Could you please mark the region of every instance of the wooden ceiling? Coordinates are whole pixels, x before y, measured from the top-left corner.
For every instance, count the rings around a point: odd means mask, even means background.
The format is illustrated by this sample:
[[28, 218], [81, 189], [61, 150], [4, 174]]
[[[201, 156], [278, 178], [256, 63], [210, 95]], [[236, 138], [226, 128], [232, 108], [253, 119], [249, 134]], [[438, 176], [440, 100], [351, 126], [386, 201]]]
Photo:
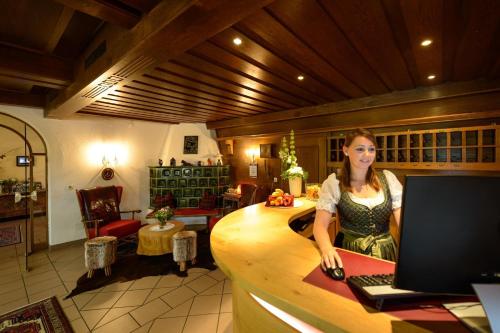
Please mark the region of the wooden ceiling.
[[[65, 118], [74, 114], [106, 116], [170, 123], [201, 122], [212, 124], [226, 120], [318, 105], [457, 81], [500, 78], [500, 2], [496, 0], [274, 0], [56, 0], [3, 0], [0, 15], [0, 103], [43, 107], [48, 117]], [[423, 39], [432, 39], [432, 44], [426, 47], [420, 46]], [[240, 37], [239, 47], [232, 41]]]

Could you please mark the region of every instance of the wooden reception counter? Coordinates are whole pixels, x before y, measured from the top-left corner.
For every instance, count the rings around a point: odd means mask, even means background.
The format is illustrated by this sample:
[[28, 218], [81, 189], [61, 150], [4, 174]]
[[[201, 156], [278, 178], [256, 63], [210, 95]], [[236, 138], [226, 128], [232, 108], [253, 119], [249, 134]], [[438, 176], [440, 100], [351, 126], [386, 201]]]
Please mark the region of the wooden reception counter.
[[296, 208], [277, 208], [265, 207], [263, 203], [240, 209], [226, 216], [217, 223], [211, 234], [211, 242], [212, 252], [218, 266], [232, 281], [233, 299], [233, 327], [236, 332], [298, 332], [259, 304], [253, 295], [294, 317], [312, 326], [312, 331], [337, 332], [430, 332], [398, 318], [367, 308], [361, 304], [312, 285], [303, 281], [304, 277], [317, 267], [320, 261], [319, 252], [314, 242], [297, 234], [289, 228], [288, 223], [315, 210], [315, 202], [300, 198], [302, 205]]

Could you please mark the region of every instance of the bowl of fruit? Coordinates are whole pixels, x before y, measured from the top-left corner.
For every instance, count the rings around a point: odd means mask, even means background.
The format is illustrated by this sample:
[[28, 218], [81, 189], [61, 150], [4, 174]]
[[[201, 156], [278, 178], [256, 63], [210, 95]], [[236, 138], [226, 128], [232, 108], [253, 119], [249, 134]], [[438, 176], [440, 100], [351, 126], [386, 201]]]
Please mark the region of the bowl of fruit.
[[268, 198], [266, 202], [266, 206], [271, 207], [293, 207], [294, 205], [294, 196], [284, 192], [283, 190], [279, 189], [275, 189], [273, 193], [272, 194], [268, 196]]

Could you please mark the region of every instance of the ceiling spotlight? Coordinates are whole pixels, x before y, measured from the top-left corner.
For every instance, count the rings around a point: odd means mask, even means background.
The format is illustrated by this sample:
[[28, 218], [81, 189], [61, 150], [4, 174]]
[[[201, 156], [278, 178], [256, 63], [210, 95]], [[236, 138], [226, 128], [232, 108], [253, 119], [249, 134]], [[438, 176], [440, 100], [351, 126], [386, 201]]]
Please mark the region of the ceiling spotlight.
[[242, 44], [242, 40], [239, 38], [237, 37], [233, 39], [233, 43], [238, 46]]
[[427, 78], [428, 80], [432, 80], [436, 78], [436, 75], [432, 74], [430, 75], [428, 75]]
[[420, 45], [425, 47], [431, 45], [433, 41], [429, 39], [427, 39], [423, 40], [420, 44]]
[[304, 76], [303, 75], [299, 75], [298, 77], [297, 75], [297, 79], [300, 81], [304, 80]]

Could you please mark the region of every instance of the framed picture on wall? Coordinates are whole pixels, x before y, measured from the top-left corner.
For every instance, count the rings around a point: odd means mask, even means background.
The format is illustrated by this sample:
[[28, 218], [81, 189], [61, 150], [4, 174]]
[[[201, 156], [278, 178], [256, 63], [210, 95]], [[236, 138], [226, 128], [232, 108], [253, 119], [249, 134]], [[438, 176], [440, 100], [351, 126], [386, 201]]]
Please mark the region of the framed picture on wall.
[[198, 152], [198, 136], [184, 136], [184, 154], [197, 154]]
[[[30, 157], [28, 156], [16, 156], [16, 165], [19, 166], [29, 166], [30, 164]], [[33, 160], [33, 164], [34, 166], [34, 162]]]

